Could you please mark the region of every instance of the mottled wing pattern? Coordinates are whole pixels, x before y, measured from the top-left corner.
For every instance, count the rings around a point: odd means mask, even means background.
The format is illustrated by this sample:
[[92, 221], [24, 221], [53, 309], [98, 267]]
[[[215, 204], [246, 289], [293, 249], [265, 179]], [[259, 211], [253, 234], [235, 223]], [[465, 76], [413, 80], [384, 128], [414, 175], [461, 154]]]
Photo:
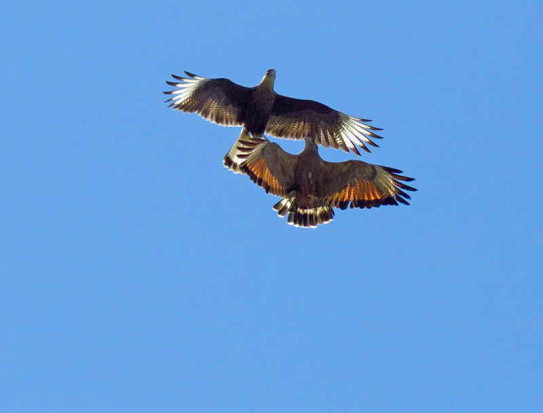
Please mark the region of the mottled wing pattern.
[[267, 192], [280, 196], [286, 196], [290, 188], [294, 183], [294, 166], [297, 160], [297, 157], [288, 153], [281, 149], [279, 145], [271, 142], [264, 138], [255, 138], [243, 139], [239, 138], [237, 147], [238, 153], [238, 158], [245, 159], [240, 167], [243, 172], [249, 176], [251, 180], [261, 187]]
[[323, 162], [325, 170], [323, 186], [327, 202], [332, 206], [344, 209], [348, 206], [362, 208], [378, 207], [382, 205], [397, 205], [401, 203], [409, 205], [410, 196], [404, 191], [416, 191], [416, 189], [404, 183], [415, 179], [400, 175], [403, 171], [389, 167], [369, 164], [359, 161], [346, 161], [348, 162], [337, 163]]
[[195, 113], [208, 120], [215, 123], [226, 126], [241, 126], [244, 122], [243, 116], [247, 102], [251, 93], [251, 89], [237, 84], [225, 78], [211, 79], [198, 76], [186, 71], [188, 78], [172, 75], [176, 82], [166, 81], [167, 84], [176, 88], [173, 90], [164, 92], [165, 94], [172, 95], [166, 102], [171, 102], [169, 106], [181, 111]]
[[382, 138], [372, 131], [381, 129], [365, 124], [370, 120], [348, 116], [321, 103], [311, 100], [303, 100], [277, 95], [273, 106], [271, 115], [265, 131], [272, 136], [295, 139], [302, 139], [309, 136], [314, 138], [316, 143], [324, 146], [343, 150], [347, 152], [351, 151], [359, 155], [358, 146], [370, 153], [366, 144], [378, 147], [370, 138]]

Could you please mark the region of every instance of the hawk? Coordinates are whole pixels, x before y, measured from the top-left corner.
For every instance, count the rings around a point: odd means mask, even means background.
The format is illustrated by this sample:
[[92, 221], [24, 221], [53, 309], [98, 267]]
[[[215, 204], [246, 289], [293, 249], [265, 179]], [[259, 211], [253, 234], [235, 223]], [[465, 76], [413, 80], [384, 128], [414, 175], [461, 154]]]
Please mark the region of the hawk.
[[273, 207], [281, 217], [288, 214], [288, 224], [301, 227], [311, 227], [330, 222], [334, 216], [334, 208], [371, 208], [387, 205], [409, 204], [410, 196], [404, 191], [416, 191], [416, 189], [404, 183], [415, 179], [401, 175], [403, 171], [389, 167], [375, 165], [356, 160], [334, 163], [323, 160], [319, 155], [317, 145], [313, 139], [306, 137], [304, 150], [298, 155], [287, 153], [279, 145], [262, 138], [241, 138], [236, 142], [237, 156], [243, 163], [234, 166], [250, 177], [250, 179], [265, 190], [283, 198]]
[[346, 152], [350, 151], [360, 155], [357, 146], [370, 153], [367, 145], [378, 147], [371, 138], [382, 138], [373, 131], [382, 129], [367, 124], [370, 120], [347, 115], [316, 101], [292, 98], [275, 93], [274, 88], [276, 73], [275, 69], [268, 69], [260, 82], [256, 87], [245, 87], [237, 84], [226, 78], [205, 78], [185, 71], [187, 78], [171, 74], [175, 81], [166, 81], [167, 84], [176, 88], [163, 93], [173, 96], [166, 100], [174, 109], [186, 112], [196, 113], [209, 121], [225, 126], [243, 126], [243, 132], [254, 138], [259, 138], [265, 133], [275, 137], [294, 139], [303, 139], [310, 135], [317, 144], [342, 150]]

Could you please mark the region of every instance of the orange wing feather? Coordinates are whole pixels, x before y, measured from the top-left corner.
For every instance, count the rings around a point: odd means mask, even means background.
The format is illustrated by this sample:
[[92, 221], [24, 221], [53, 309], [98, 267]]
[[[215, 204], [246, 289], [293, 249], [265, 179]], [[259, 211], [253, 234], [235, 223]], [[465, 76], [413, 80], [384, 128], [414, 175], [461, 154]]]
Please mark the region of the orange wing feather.
[[279, 181], [270, 170], [265, 159], [259, 158], [252, 162], [249, 161], [241, 167], [247, 175], [248, 174], [252, 181], [258, 185], [263, 187], [266, 192], [270, 192], [279, 196], [285, 196], [286, 191]]
[[382, 199], [387, 196], [381, 192], [373, 182], [363, 181], [358, 181], [353, 185], [349, 185], [339, 192], [336, 193], [331, 196], [332, 200], [341, 202], [359, 200], [373, 200]]

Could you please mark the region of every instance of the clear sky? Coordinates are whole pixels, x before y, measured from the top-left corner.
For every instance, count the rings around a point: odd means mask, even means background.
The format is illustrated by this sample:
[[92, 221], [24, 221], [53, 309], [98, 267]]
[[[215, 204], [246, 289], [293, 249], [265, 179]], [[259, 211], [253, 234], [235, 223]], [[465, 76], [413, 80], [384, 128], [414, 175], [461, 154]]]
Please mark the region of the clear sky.
[[[64, 2], [11, 2], [3, 7], [1, 76], [3, 109], [1, 178], [3, 186], [1, 260], [0, 412], [543, 412], [543, 296], [541, 194], [542, 117], [543, 9], [541, 1], [424, 1], [330, 2], [326, 1]], [[269, 67], [277, 70], [276, 90], [284, 95], [318, 100], [349, 115], [372, 118], [386, 139], [362, 160], [398, 168], [416, 179], [412, 205], [365, 210], [338, 211], [333, 223], [311, 230], [291, 227], [271, 209], [278, 199], [222, 166], [222, 158], [239, 133], [239, 129], [220, 127], [193, 115], [167, 109], [162, 92], [169, 74], [186, 70], [208, 77], [226, 77], [246, 86], [254, 86]], [[321, 150], [324, 158], [337, 161], [357, 158], [339, 151]], [[292, 152], [301, 149], [301, 143], [274, 140]]]

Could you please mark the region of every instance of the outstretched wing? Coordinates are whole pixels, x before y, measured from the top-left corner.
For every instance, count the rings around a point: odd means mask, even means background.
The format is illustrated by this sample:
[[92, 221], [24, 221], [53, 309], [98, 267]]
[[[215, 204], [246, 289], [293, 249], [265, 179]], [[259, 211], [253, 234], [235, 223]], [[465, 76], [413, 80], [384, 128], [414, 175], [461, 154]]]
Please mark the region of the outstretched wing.
[[358, 146], [370, 153], [366, 144], [378, 147], [370, 138], [382, 138], [372, 131], [381, 129], [365, 124], [371, 120], [348, 116], [321, 103], [311, 100], [303, 100], [277, 95], [273, 106], [271, 115], [265, 131], [272, 136], [295, 139], [302, 139], [309, 136], [315, 139], [315, 143], [328, 147], [338, 148], [347, 152], [351, 151], [359, 155]]
[[245, 160], [240, 166], [242, 172], [248, 175], [252, 181], [263, 188], [267, 192], [280, 196], [286, 196], [294, 183], [294, 167], [298, 157], [288, 153], [281, 149], [279, 145], [271, 142], [264, 138], [254, 138], [242, 139], [241, 137], [238, 141], [237, 151], [238, 151], [237, 157]]
[[248, 101], [251, 89], [237, 84], [225, 78], [211, 79], [201, 77], [185, 71], [188, 78], [172, 75], [176, 82], [166, 81], [167, 84], [178, 89], [164, 92], [164, 93], [173, 96], [165, 102], [171, 102], [169, 106], [181, 111], [195, 113], [208, 120], [215, 123], [226, 126], [240, 126], [244, 124], [243, 114]]
[[398, 205], [398, 202], [409, 205], [410, 196], [404, 191], [416, 191], [416, 189], [404, 183], [415, 179], [400, 175], [403, 171], [389, 167], [369, 164], [361, 161], [348, 161], [339, 163], [324, 162], [323, 166], [325, 170], [323, 186], [324, 195], [329, 205], [344, 209], [350, 204], [350, 207], [367, 208], [378, 207], [382, 205]]

